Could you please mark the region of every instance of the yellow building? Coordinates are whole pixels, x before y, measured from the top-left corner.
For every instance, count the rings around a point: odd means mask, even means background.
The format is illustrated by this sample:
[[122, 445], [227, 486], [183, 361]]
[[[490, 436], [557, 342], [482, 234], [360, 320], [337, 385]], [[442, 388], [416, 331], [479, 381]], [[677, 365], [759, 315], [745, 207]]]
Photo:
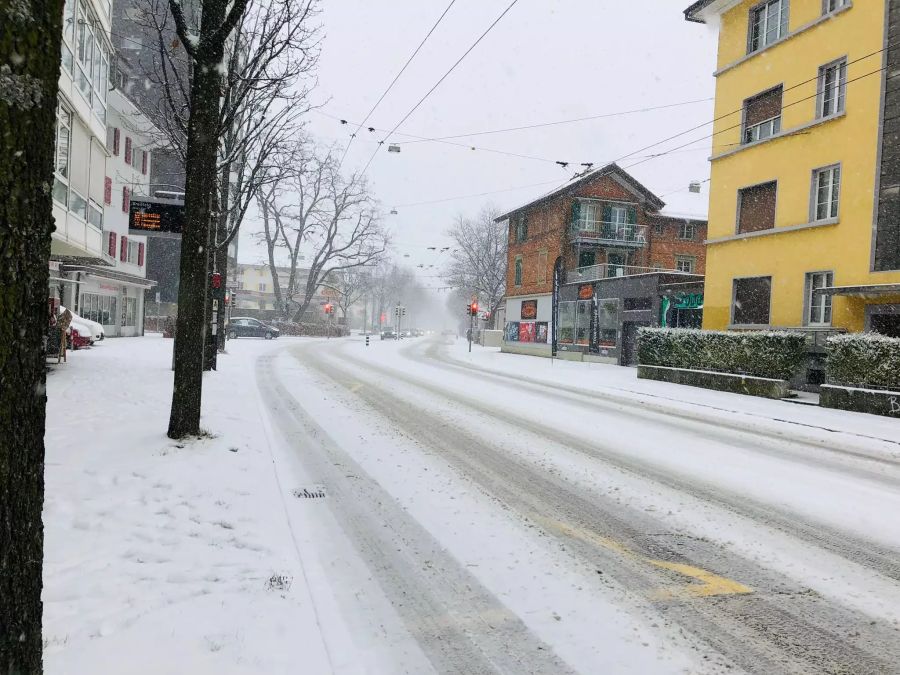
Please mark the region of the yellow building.
[[719, 27], [705, 296], [704, 328], [715, 329], [754, 327], [835, 327], [852, 331], [873, 330], [900, 337], [900, 74], [900, 6], [891, 10], [889, 0], [700, 0], [684, 11], [687, 19]]

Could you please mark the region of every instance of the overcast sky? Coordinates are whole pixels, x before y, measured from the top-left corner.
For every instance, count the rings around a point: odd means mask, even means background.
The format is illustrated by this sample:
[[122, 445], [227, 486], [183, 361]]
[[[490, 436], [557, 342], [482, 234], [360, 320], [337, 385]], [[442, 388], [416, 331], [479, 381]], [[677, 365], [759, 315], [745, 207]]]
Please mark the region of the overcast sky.
[[[465, 134], [705, 99], [696, 103], [667, 109], [549, 127], [455, 139], [458, 143], [550, 160], [539, 161], [432, 142], [404, 143], [410, 139], [398, 133], [390, 139], [401, 144], [401, 154], [379, 152], [366, 173], [376, 197], [381, 201], [399, 263], [435, 265], [435, 269], [418, 270], [424, 285], [441, 285], [435, 277], [442, 259], [426, 247], [447, 245], [444, 233], [458, 213], [474, 214], [488, 201], [506, 210], [534, 198], [569, 179], [582, 162], [593, 162], [595, 167], [712, 118], [716, 37], [712, 29], [685, 21], [682, 12], [689, 0], [520, 0], [398, 131], [425, 137]], [[326, 0], [320, 17], [325, 35], [314, 102], [324, 107], [309, 114], [309, 131], [325, 143], [345, 143], [353, 129], [326, 115], [360, 122], [448, 4], [449, 0]], [[392, 129], [507, 6], [511, 0], [458, 0], [366, 126]], [[708, 178], [708, 139], [683, 150], [639, 164], [631, 172], [651, 190], [677, 204], [691, 206], [687, 183]], [[344, 169], [362, 169], [385, 134], [362, 131], [347, 156]], [[241, 261], [258, 263], [262, 259], [247, 235], [254, 229], [252, 221], [242, 236]], [[710, 133], [708, 128], [621, 162], [621, 166]], [[571, 162], [567, 171], [552, 163], [557, 160]], [[486, 196], [450, 199], [484, 192], [497, 192]]]

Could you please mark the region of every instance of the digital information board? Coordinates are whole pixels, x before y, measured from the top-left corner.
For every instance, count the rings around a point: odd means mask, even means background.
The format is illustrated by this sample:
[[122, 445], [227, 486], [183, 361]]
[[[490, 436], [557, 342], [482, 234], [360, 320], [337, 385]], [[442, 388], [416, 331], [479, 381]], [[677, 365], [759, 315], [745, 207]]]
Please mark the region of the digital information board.
[[178, 237], [182, 234], [185, 217], [185, 206], [181, 203], [133, 199], [130, 203], [129, 216], [129, 234], [137, 235]]

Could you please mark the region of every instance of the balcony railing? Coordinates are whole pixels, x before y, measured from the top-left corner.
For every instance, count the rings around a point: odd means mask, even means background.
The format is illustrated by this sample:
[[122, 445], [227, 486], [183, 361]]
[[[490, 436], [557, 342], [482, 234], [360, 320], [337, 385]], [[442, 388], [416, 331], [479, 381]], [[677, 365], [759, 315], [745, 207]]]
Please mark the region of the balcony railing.
[[661, 272], [673, 274], [688, 274], [677, 270], [664, 269], [656, 267], [645, 267], [604, 263], [591, 266], [576, 268], [567, 275], [567, 283], [589, 282], [609, 278], [632, 276]]
[[583, 220], [579, 220], [570, 230], [573, 240], [583, 243], [589, 243], [619, 245], [642, 247], [647, 243], [647, 226], [643, 225], [622, 223]]

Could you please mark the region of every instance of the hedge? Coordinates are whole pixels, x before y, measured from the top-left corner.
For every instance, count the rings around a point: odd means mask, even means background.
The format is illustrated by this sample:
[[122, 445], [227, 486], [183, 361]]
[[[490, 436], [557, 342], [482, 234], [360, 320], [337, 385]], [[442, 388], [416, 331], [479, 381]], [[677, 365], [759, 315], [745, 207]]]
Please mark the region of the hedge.
[[728, 332], [691, 329], [641, 328], [638, 335], [638, 358], [639, 364], [696, 370], [702, 370], [784, 380], [790, 380], [800, 369], [806, 360], [806, 341], [803, 334], [788, 332]]
[[826, 370], [828, 383], [835, 385], [900, 391], [900, 339], [888, 337], [872, 333], [859, 333], [855, 334], [832, 336], [827, 343]]

